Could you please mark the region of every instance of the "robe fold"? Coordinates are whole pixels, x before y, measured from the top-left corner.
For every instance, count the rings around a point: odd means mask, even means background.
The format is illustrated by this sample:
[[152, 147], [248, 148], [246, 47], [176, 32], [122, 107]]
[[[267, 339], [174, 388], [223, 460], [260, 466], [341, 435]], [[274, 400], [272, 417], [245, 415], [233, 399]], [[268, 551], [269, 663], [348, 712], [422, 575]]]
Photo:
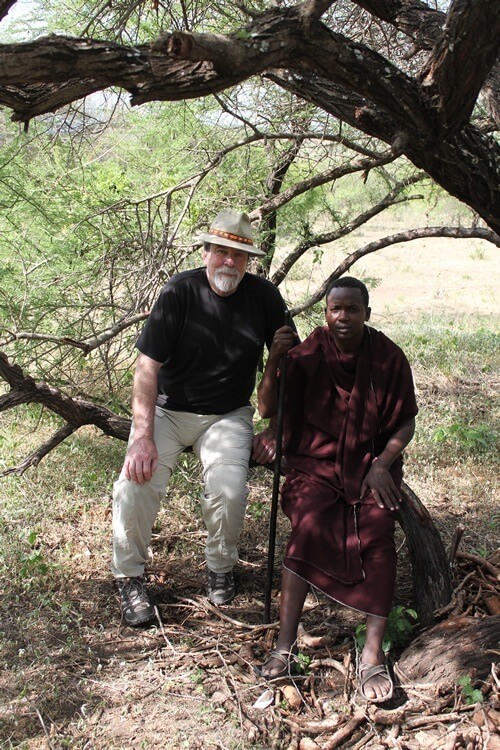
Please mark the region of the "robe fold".
[[[360, 488], [374, 458], [381, 453], [389, 439], [403, 423], [418, 414], [410, 366], [402, 350], [382, 333], [366, 326], [361, 348], [355, 356], [341, 355], [328, 328], [324, 326], [317, 329], [303, 342], [288, 352], [287, 376], [283, 430], [286, 477], [282, 490], [282, 508], [293, 525], [283, 565], [337, 601], [366, 613], [387, 618], [392, 604], [396, 571], [396, 553], [394, 541], [394, 513], [385, 508], [379, 508], [370, 492], [360, 500]], [[402, 456], [392, 464], [390, 471], [396, 485], [400, 487], [402, 476]]]

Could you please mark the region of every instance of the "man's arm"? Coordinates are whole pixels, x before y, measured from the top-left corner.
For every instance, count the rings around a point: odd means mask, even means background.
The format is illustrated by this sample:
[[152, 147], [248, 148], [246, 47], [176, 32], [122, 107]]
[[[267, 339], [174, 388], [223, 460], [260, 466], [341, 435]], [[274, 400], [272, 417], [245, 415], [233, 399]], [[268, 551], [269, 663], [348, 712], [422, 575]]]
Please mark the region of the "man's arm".
[[140, 352], [138, 359], [134, 379], [132, 399], [132, 410], [134, 426], [134, 438], [127, 451], [124, 464], [124, 471], [126, 478], [140, 485], [150, 480], [158, 464], [158, 455], [154, 439], [154, 424], [155, 408], [157, 397], [157, 378], [161, 363], [154, 360]]
[[375, 458], [370, 469], [361, 486], [361, 499], [370, 489], [381, 509], [385, 506], [392, 510], [398, 509], [401, 497], [389, 471], [390, 466], [403, 451], [413, 437], [415, 429], [415, 419], [411, 418], [403, 423], [390, 438], [381, 454]]
[[262, 378], [257, 391], [258, 406], [260, 415], [264, 418], [270, 418], [269, 427], [254, 436], [253, 443], [252, 458], [258, 463], [267, 464], [275, 460], [276, 454], [276, 441], [275, 437], [276, 423], [276, 417], [278, 409], [278, 379], [277, 374], [282, 355], [298, 342], [298, 336], [294, 329], [288, 326], [284, 326], [276, 331], [271, 347]]
[[282, 355], [298, 343], [298, 336], [294, 329], [289, 326], [283, 326], [276, 331], [271, 347], [262, 378], [257, 391], [258, 409], [262, 418], [271, 418], [277, 414], [278, 406], [278, 370]]

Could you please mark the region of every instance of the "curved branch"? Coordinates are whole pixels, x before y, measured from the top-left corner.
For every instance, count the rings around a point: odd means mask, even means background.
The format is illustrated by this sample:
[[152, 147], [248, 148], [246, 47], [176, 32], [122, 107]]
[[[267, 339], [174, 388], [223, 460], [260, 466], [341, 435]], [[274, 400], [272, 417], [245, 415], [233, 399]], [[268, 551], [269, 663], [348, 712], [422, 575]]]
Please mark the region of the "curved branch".
[[74, 339], [70, 337], [60, 336], [30, 332], [21, 331], [19, 332], [12, 332], [9, 340], [0, 342], [1, 345], [5, 345], [17, 340], [34, 340], [38, 341], [49, 342], [80, 349], [87, 353], [87, 345], [83, 342]]
[[289, 202], [294, 198], [315, 187], [331, 182], [349, 174], [357, 172], [367, 172], [373, 168], [387, 164], [393, 161], [395, 158], [391, 150], [385, 152], [374, 158], [365, 158], [350, 162], [342, 166], [331, 169], [297, 183], [279, 194], [263, 203], [260, 207], [249, 213], [251, 221], [257, 219], [279, 208]]
[[92, 339], [81, 341], [68, 337], [43, 334], [32, 332], [13, 332], [9, 341], [0, 342], [4, 344], [17, 340], [32, 340], [56, 343], [56, 344], [81, 349], [85, 355], [94, 350], [113, 338], [121, 332], [139, 322], [145, 320], [148, 316], [150, 312], [139, 313], [129, 318], [125, 319], [106, 329]]
[[414, 196], [404, 199], [400, 198], [400, 193], [408, 187], [417, 183], [427, 178], [423, 172], [399, 183], [377, 204], [353, 219], [343, 226], [335, 230], [312, 236], [300, 243], [296, 249], [289, 253], [273, 274], [271, 280], [277, 287], [283, 281], [294, 264], [312, 247], [332, 242], [350, 233], [364, 224], [372, 218], [389, 207], [405, 200], [421, 198], [421, 196]]
[[28, 456], [18, 465], [10, 468], [0, 473], [0, 477], [6, 476], [13, 473], [21, 475], [30, 467], [36, 467], [44, 457], [64, 441], [68, 437], [75, 432], [78, 428], [73, 425], [66, 424], [55, 433], [52, 436], [49, 440], [43, 444], [35, 451]]
[[488, 241], [500, 248], [500, 236], [490, 230], [478, 228], [446, 227], [426, 227], [399, 233], [385, 237], [368, 244], [347, 256], [344, 260], [321, 285], [315, 293], [304, 302], [291, 309], [292, 317], [308, 309], [321, 300], [324, 296], [331, 282], [347, 272], [354, 263], [361, 258], [380, 249], [391, 245], [429, 237], [476, 238]]
[[119, 416], [105, 407], [80, 399], [72, 398], [64, 394], [58, 389], [45, 384], [35, 382], [33, 378], [24, 374], [21, 368], [17, 365], [10, 364], [6, 355], [0, 351], [0, 376], [11, 386], [11, 392], [0, 399], [0, 412], [6, 409], [22, 403], [41, 403], [60, 416], [75, 430], [84, 425], [91, 424], [96, 426], [106, 434], [127, 441], [130, 428], [130, 420]]

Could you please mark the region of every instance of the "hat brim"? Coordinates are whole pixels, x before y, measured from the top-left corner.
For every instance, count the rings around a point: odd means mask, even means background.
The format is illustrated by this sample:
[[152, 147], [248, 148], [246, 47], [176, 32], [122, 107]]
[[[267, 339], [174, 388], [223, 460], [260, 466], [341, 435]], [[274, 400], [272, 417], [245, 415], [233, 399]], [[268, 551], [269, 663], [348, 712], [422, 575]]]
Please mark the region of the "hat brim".
[[255, 246], [232, 240], [216, 235], [212, 235], [208, 233], [203, 233], [197, 238], [202, 241], [241, 250], [248, 253], [249, 255], [262, 256], [266, 255], [263, 251], [255, 247]]

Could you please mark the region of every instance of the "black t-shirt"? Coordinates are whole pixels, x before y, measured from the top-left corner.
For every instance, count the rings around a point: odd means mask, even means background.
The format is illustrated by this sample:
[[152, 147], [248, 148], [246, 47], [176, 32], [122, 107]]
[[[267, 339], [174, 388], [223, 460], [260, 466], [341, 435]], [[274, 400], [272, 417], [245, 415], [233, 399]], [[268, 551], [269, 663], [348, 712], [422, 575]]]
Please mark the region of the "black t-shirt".
[[223, 414], [248, 404], [255, 385], [256, 370], [265, 345], [270, 348], [275, 331], [284, 324], [285, 304], [278, 289], [267, 280], [247, 272], [234, 293], [226, 297], [219, 296], [210, 288], [204, 267], [183, 272], [172, 277], [162, 290], [137, 341], [137, 348], [144, 354], [162, 364], [158, 377], [158, 405], [168, 409], [204, 414]]

